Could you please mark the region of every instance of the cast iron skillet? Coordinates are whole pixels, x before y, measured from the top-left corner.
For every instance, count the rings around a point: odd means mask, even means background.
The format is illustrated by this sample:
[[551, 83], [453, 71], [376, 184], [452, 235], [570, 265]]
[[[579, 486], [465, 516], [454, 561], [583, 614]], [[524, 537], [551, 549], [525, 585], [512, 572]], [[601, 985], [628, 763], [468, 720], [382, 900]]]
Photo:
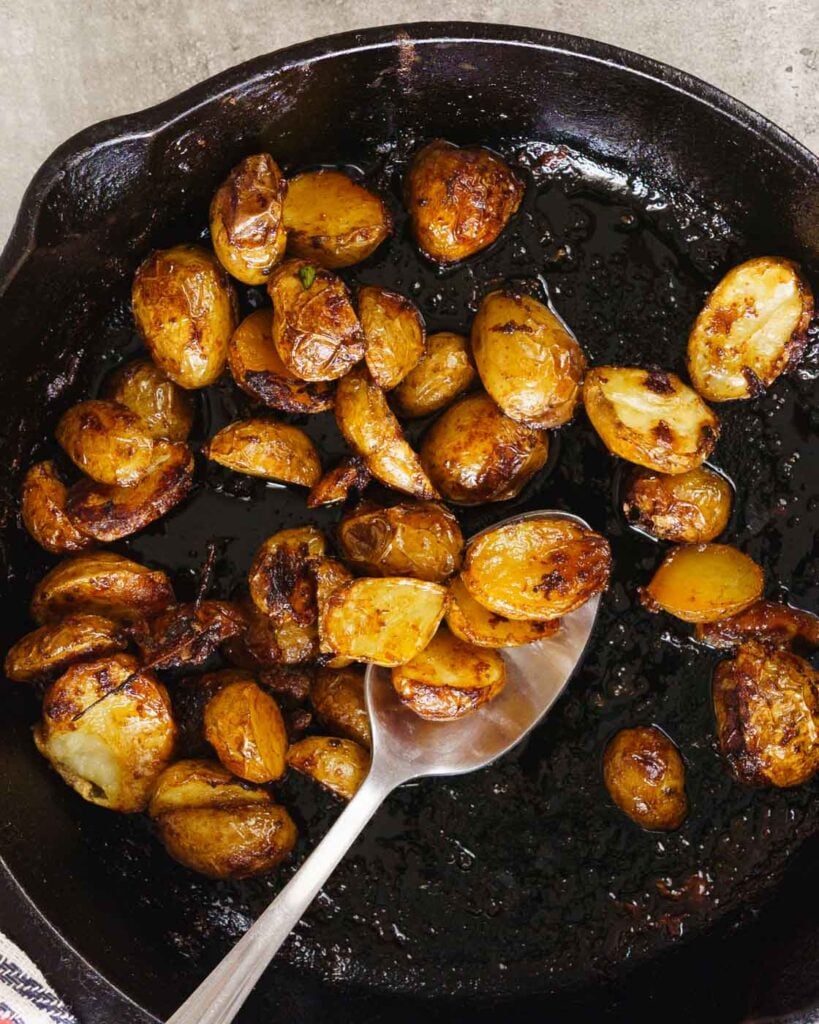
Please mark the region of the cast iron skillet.
[[[548, 294], [594, 361], [637, 362], [681, 370], [687, 329], [707, 289], [727, 266], [753, 253], [777, 253], [802, 260], [816, 290], [819, 279], [819, 161], [762, 118], [706, 85], [651, 61], [588, 41], [524, 29], [464, 24], [421, 24], [333, 37], [264, 57], [224, 74], [152, 110], [90, 128], [61, 147], [36, 175], [0, 264], [0, 322], [5, 342], [0, 384], [4, 582], [3, 647], [27, 628], [25, 607], [32, 584], [49, 563], [19, 529], [14, 504], [22, 469], [46, 451], [57, 414], [135, 348], [127, 306], [130, 275], [151, 246], [202, 236], [209, 197], [228, 169], [245, 154], [268, 148], [288, 170], [321, 162], [351, 164], [395, 202], [397, 239], [348, 277], [390, 284], [414, 296], [432, 329], [464, 329], [479, 297], [496, 280], [516, 276]], [[550, 471], [515, 503], [463, 517], [466, 531], [529, 507], [568, 507], [611, 536], [618, 570], [586, 662], [543, 728], [516, 754], [476, 777], [407, 787], [390, 800], [266, 977], [241, 1019], [307, 1021], [495, 1020], [499, 1011], [560, 1020], [808, 1020], [819, 994], [814, 834], [819, 823], [815, 785], [788, 792], [750, 791], [731, 783], [714, 751], [708, 687], [715, 658], [697, 650], [680, 624], [641, 612], [633, 594], [660, 557], [660, 548], [630, 530], [617, 514], [617, 470], [581, 417], [559, 437]], [[29, 741], [37, 703], [25, 688], [4, 686], [0, 781], [5, 928], [23, 941], [89, 1021], [148, 1021], [174, 1008], [281, 883], [280, 878], [234, 886], [205, 882], [174, 865], [154, 843], [143, 819], [120, 817], [82, 803], [46, 766]], [[737, 483], [736, 513], [728, 536], [765, 565], [770, 592], [816, 608], [819, 580], [813, 534], [816, 523], [817, 346], [815, 329], [803, 367], [761, 399], [727, 408], [715, 462]], [[398, 200], [403, 161], [420, 140], [435, 136], [493, 145], [518, 164], [528, 179], [527, 199], [513, 229], [489, 252], [452, 271], [438, 273], [409, 246]], [[217, 593], [229, 594], [262, 536], [306, 518], [303, 498], [201, 469], [202, 485], [184, 508], [122, 548], [171, 569], [183, 596], [211, 538], [221, 541]], [[613, 809], [600, 784], [599, 755], [606, 738], [622, 725], [654, 721], [676, 738], [686, 759], [692, 814], [671, 837], [640, 832]], [[296, 863], [338, 808], [300, 780], [289, 780], [281, 798], [296, 808], [303, 834]], [[201, 403], [199, 438], [237, 411], [235, 391], [226, 385]], [[328, 416], [309, 425], [329, 455], [340, 445]], [[246, 288], [244, 310], [264, 300]]]

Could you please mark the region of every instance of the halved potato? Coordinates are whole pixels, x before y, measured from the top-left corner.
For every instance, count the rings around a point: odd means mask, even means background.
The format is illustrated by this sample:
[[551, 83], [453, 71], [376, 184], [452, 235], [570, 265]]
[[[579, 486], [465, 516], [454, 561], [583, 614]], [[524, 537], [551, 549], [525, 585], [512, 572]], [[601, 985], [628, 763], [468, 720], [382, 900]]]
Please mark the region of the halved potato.
[[310, 689], [310, 701], [323, 725], [334, 733], [354, 741], [367, 749], [371, 747], [371, 728], [364, 695], [364, 670], [358, 667], [349, 667], [338, 670], [324, 669], [319, 672]]
[[635, 470], [629, 479], [623, 504], [623, 510], [628, 522], [659, 539], [676, 543], [701, 543], [713, 540], [727, 528], [733, 502], [733, 490], [727, 480], [716, 472], [703, 465], [681, 474], [671, 475], [644, 469]]
[[288, 251], [329, 268], [347, 267], [366, 259], [389, 234], [392, 228], [392, 219], [385, 205], [379, 197], [354, 181], [343, 172], [331, 168], [301, 173], [291, 179], [284, 205], [284, 221], [288, 234]]
[[445, 331], [431, 335], [427, 338], [426, 353], [395, 389], [392, 396], [396, 410], [400, 416], [411, 418], [423, 417], [443, 409], [456, 397], [471, 386], [477, 378], [467, 338], [457, 333]]
[[149, 359], [139, 359], [128, 363], [115, 371], [107, 381], [103, 390], [103, 397], [123, 405], [141, 418], [153, 438], [179, 442], [186, 441], [192, 428], [194, 413], [192, 397]]
[[683, 545], [671, 551], [657, 570], [648, 586], [641, 589], [641, 601], [651, 611], [655, 612], [661, 609], [685, 621], [694, 622], [710, 622], [736, 614], [751, 606], [761, 597], [764, 584], [763, 571], [752, 559], [733, 546], [721, 544]]
[[88, 549], [94, 545], [94, 540], [79, 531], [66, 512], [68, 489], [60, 478], [56, 464], [51, 461], [43, 461], [32, 466], [27, 472], [23, 482], [21, 502], [21, 514], [24, 526], [38, 544], [51, 553], [60, 554]]
[[283, 221], [283, 206], [288, 184], [271, 154], [261, 153], [248, 156], [232, 169], [212, 198], [209, 214], [211, 239], [215, 253], [225, 269], [236, 278], [247, 285], [261, 285], [265, 283], [273, 267], [284, 255], [287, 239]]
[[[319, 648], [322, 655], [332, 654], [334, 649], [325, 632], [324, 621], [324, 614], [331, 596], [344, 584], [351, 582], [353, 577], [350, 571], [338, 560], [330, 557], [319, 557], [311, 560], [308, 567], [314, 582], [318, 624]], [[326, 663], [331, 667], [340, 668], [349, 663], [349, 658], [335, 657]]]
[[317, 450], [311, 439], [299, 428], [265, 418], [252, 418], [232, 423], [223, 428], [204, 445], [203, 452], [207, 458], [234, 471], [266, 479], [312, 487], [321, 478], [321, 464]]
[[255, 605], [264, 615], [279, 616], [292, 614], [299, 623], [308, 624], [315, 621], [316, 614], [313, 583], [308, 567], [309, 559], [325, 555], [327, 545], [325, 535], [316, 527], [307, 526], [281, 530], [265, 540], [256, 552], [248, 574], [250, 595]]
[[423, 499], [438, 498], [439, 494], [423, 470], [418, 456], [406, 441], [398, 421], [390, 409], [383, 392], [375, 385], [365, 368], [356, 368], [340, 381], [336, 392], [335, 413], [339, 428], [350, 446], [365, 460], [367, 467], [374, 477], [387, 486]]
[[130, 486], [137, 484], [150, 470], [154, 454], [155, 442], [144, 420], [121, 403], [104, 400], [87, 400], [72, 406], [60, 419], [55, 433], [56, 439], [75, 464], [92, 479], [103, 484]]
[[238, 309], [235, 291], [222, 267], [212, 254], [197, 245], [179, 245], [172, 248], [153, 252], [138, 268], [132, 287], [132, 307], [137, 326], [153, 359], [168, 376], [183, 388], [191, 389], [202, 388], [215, 382], [224, 370], [230, 338], [236, 326]]
[[221, 763], [236, 775], [251, 782], [264, 783], [275, 781], [284, 774], [286, 768], [287, 734], [282, 716], [277, 703], [252, 680], [231, 681], [211, 697], [204, 710], [204, 722], [205, 738], [213, 747]]
[[281, 360], [290, 373], [305, 381], [331, 381], [343, 376], [365, 356], [365, 342], [363, 332], [350, 300], [349, 293], [343, 281], [333, 273], [305, 260], [289, 259], [271, 274], [268, 290], [273, 306], [272, 338]]
[[39, 628], [27, 634], [11, 647], [5, 657], [4, 668], [7, 679], [19, 682], [27, 682], [47, 678], [65, 670], [72, 663], [122, 650], [127, 646], [127, 635], [120, 624], [98, 615], [88, 614], [75, 614]]
[[603, 766], [605, 784], [613, 801], [619, 809], [641, 827], [653, 831], [672, 831], [680, 827], [687, 814], [684, 764], [677, 748], [665, 733], [653, 726], [621, 729], [609, 742], [604, 753]]
[[88, 801], [121, 812], [134, 812], [145, 808], [158, 778], [172, 756], [176, 734], [169, 697], [164, 687], [151, 672], [141, 669], [136, 658], [120, 653], [72, 666], [49, 689], [44, 697], [42, 722], [35, 727], [34, 735], [37, 748], [69, 785]]
[[607, 540], [592, 530], [568, 519], [544, 516], [518, 520], [490, 529], [468, 544], [461, 578], [470, 594], [489, 610], [513, 620], [532, 620], [538, 622], [557, 618], [576, 609], [608, 585], [611, 566], [611, 551]]
[[371, 662], [389, 667], [405, 663], [425, 647], [434, 634], [444, 614], [447, 595], [446, 589], [438, 584], [402, 577], [374, 579], [357, 579], [338, 588], [329, 598], [321, 618], [321, 631], [331, 649], [341, 656]]
[[757, 257], [743, 263], [729, 271], [710, 294], [694, 325], [688, 340], [688, 368], [693, 384], [704, 397], [712, 401], [723, 401], [755, 397], [798, 361], [805, 347], [808, 329], [813, 313], [813, 296], [797, 265], [790, 260], [774, 257]]
[[622, 458], [658, 472], [674, 474], [686, 472], [701, 464], [713, 451], [719, 432], [719, 420], [698, 395], [674, 374], [656, 370], [604, 366], [591, 368], [584, 378], [583, 399], [589, 419], [609, 450]]
[[760, 600], [736, 615], [706, 623], [698, 623], [695, 628], [696, 639], [700, 642], [719, 649], [731, 649], [756, 638], [767, 645], [786, 647], [797, 639], [810, 646], [819, 647], [819, 617], [805, 610], [792, 607], [782, 603]]
[[248, 784], [238, 778], [222, 766], [218, 761], [204, 758], [192, 758], [177, 761], [165, 769], [157, 782], [148, 807], [148, 812], [153, 819], [167, 812], [186, 808], [227, 807], [240, 807], [250, 804], [266, 805], [271, 801], [269, 791]]
[[307, 507], [312, 508], [341, 503], [347, 499], [351, 491], [363, 492], [372, 477], [363, 459], [359, 456], [344, 456], [335, 467], [326, 473], [311, 490], [307, 499]]
[[167, 575], [160, 570], [153, 570], [113, 552], [99, 551], [74, 556], [62, 561], [43, 577], [35, 587], [30, 607], [32, 618], [39, 624], [54, 622], [68, 614], [83, 613], [99, 614], [120, 621], [158, 614], [174, 601], [173, 589]]
[[547, 306], [526, 294], [504, 289], [489, 293], [482, 301], [472, 325], [471, 338], [473, 356], [484, 388], [505, 414], [512, 419], [533, 427], [546, 428], [558, 427], [571, 419], [579, 399], [586, 360], [580, 346], [557, 317]]
[[542, 622], [509, 619], [487, 609], [472, 597], [460, 577], [455, 577], [449, 583], [449, 599], [445, 616], [446, 624], [454, 636], [463, 641], [485, 648], [499, 648], [523, 646], [554, 635], [560, 627], [560, 619], [554, 619]]
[[287, 760], [289, 766], [308, 776], [339, 797], [349, 800], [353, 797], [366, 777], [370, 766], [370, 757], [366, 750], [350, 739], [322, 736], [309, 736], [291, 745], [288, 751]]
[[196, 666], [204, 663], [222, 643], [243, 633], [247, 624], [241, 608], [232, 602], [217, 600], [203, 600], [197, 603], [173, 605], [154, 617], [138, 620], [129, 630], [139, 650], [144, 664], [153, 669], [165, 669]]
[[389, 390], [397, 386], [417, 364], [425, 352], [426, 334], [424, 322], [419, 310], [410, 300], [399, 294], [377, 286], [364, 286], [358, 290], [357, 297], [358, 312], [366, 342], [365, 360], [371, 375], [376, 384], [384, 390]]

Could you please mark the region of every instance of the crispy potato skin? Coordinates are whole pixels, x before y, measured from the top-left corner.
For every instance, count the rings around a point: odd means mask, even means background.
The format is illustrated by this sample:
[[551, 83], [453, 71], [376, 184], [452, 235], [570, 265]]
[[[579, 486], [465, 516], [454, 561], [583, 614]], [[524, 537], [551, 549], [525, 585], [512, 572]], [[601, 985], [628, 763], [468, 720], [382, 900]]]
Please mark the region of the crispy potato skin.
[[5, 658], [4, 669], [8, 679], [18, 682], [29, 682], [47, 678], [62, 672], [73, 663], [123, 650], [127, 645], [127, 637], [121, 626], [112, 620], [94, 614], [77, 614], [67, 616], [59, 621], [43, 626], [27, 634], [10, 648]]
[[[353, 575], [346, 566], [336, 559], [328, 557], [320, 557], [309, 560], [308, 568], [314, 583], [318, 624], [319, 650], [324, 662], [327, 655], [332, 655], [335, 649], [325, 631], [325, 613], [331, 597], [341, 586], [352, 581]], [[326, 661], [327, 666], [334, 668], [346, 667], [350, 659], [337, 656]]]
[[412, 160], [405, 185], [406, 201], [417, 245], [427, 257], [438, 263], [452, 263], [466, 258], [486, 248], [497, 239], [521, 203], [524, 186], [503, 159], [483, 147], [460, 148], [439, 138], [423, 147]]
[[445, 616], [446, 624], [454, 636], [461, 640], [480, 647], [499, 648], [523, 646], [554, 635], [560, 627], [559, 619], [538, 622], [508, 619], [487, 609], [472, 597], [460, 577], [454, 577], [449, 584], [449, 598]]
[[34, 730], [36, 746], [68, 784], [88, 801], [121, 812], [136, 812], [146, 807], [157, 779], [172, 757], [176, 734], [169, 698], [164, 687], [151, 672], [141, 669], [136, 658], [119, 653], [70, 667], [48, 690], [44, 698], [42, 722]]
[[307, 508], [313, 508], [341, 503], [347, 499], [351, 491], [362, 493], [372, 478], [363, 459], [359, 456], [344, 456], [335, 467], [327, 472], [310, 491], [307, 500]]
[[308, 776], [334, 794], [348, 801], [353, 797], [366, 777], [370, 766], [370, 757], [365, 749], [350, 739], [321, 736], [309, 736], [291, 745], [287, 754], [287, 764], [297, 771]]
[[192, 397], [175, 383], [157, 366], [149, 359], [140, 359], [128, 363], [116, 370], [106, 382], [103, 392], [103, 398], [122, 404], [142, 419], [153, 439], [180, 442], [186, 441], [192, 428], [194, 413]]
[[813, 647], [819, 647], [819, 618], [811, 613], [781, 603], [760, 600], [736, 615], [709, 623], [698, 623], [695, 628], [696, 640], [717, 649], [733, 649], [747, 641], [757, 639], [769, 646], [787, 646], [797, 639]]
[[712, 452], [719, 434], [719, 420], [698, 395], [674, 374], [665, 371], [603, 366], [587, 370], [583, 387], [583, 400], [589, 420], [609, 450], [617, 456], [657, 472], [673, 474], [684, 473], [700, 465]]
[[132, 486], [138, 483], [150, 470], [154, 454], [154, 441], [144, 421], [122, 404], [105, 400], [89, 400], [78, 403], [64, 413], [58, 424], [55, 435], [58, 442], [79, 469], [101, 484]]
[[702, 543], [714, 540], [728, 526], [733, 500], [733, 491], [728, 481], [719, 474], [703, 465], [682, 474], [670, 475], [643, 469], [637, 470], [630, 476], [623, 505], [624, 514], [628, 522], [661, 540], [677, 543]]
[[467, 338], [457, 333], [445, 331], [431, 335], [427, 338], [426, 353], [395, 389], [392, 396], [397, 413], [406, 418], [420, 418], [441, 410], [451, 403], [458, 395], [470, 388], [478, 377], [472, 358]]
[[354, 741], [369, 750], [372, 742], [370, 722], [364, 695], [364, 671], [355, 665], [341, 669], [321, 669], [310, 687], [310, 701], [322, 724], [335, 734]]
[[202, 449], [207, 458], [236, 472], [308, 487], [314, 486], [321, 477], [321, 465], [317, 449], [309, 437], [299, 428], [270, 419], [257, 417], [231, 423], [214, 435]]
[[315, 527], [305, 526], [279, 531], [264, 541], [255, 554], [248, 576], [250, 595], [253, 602], [262, 614], [276, 616], [292, 614], [305, 625], [315, 621], [316, 615], [312, 577], [308, 569], [308, 560], [325, 555], [327, 545], [325, 535]]
[[130, 627], [130, 633], [140, 652], [144, 663], [154, 669], [168, 669], [183, 666], [196, 666], [204, 663], [224, 641], [245, 632], [246, 619], [238, 605], [222, 600], [203, 600], [197, 604], [191, 603], [171, 606], [156, 616], [138, 621]]
[[603, 761], [604, 781], [612, 800], [620, 810], [642, 828], [653, 831], [672, 831], [680, 827], [687, 814], [687, 799], [685, 791], [685, 771], [682, 759], [676, 747], [665, 733], [653, 726], [622, 729], [612, 738], [606, 748]]
[[56, 554], [86, 550], [94, 546], [94, 540], [77, 529], [66, 512], [68, 490], [60, 478], [55, 462], [44, 461], [35, 464], [27, 472], [23, 483], [21, 501], [21, 514], [24, 526], [37, 543], [47, 551]]
[[390, 390], [398, 385], [417, 364], [424, 354], [426, 346], [426, 332], [424, 322], [419, 310], [410, 300], [395, 292], [376, 286], [364, 286], [359, 289], [357, 295], [358, 312], [366, 342], [365, 360], [370, 373], [376, 384], [384, 390]]
[[484, 388], [505, 414], [513, 420], [538, 428], [555, 428], [572, 419], [579, 398], [586, 361], [580, 346], [550, 309], [527, 294], [519, 294], [509, 290], [499, 290], [488, 294], [482, 301], [472, 326], [471, 339], [473, 356]]
[[807, 781], [819, 770], [819, 676], [808, 662], [788, 651], [771, 649], [755, 640], [741, 646], [734, 658], [720, 662], [715, 671], [713, 685], [713, 697], [719, 743], [731, 773], [737, 781], [748, 785], [797, 786]]
[[251, 782], [264, 783], [275, 781], [284, 774], [286, 767], [287, 735], [282, 715], [276, 702], [253, 681], [241, 680], [232, 682], [221, 688], [207, 703], [204, 713], [205, 738], [213, 747], [222, 764], [239, 777]]
[[283, 257], [287, 240], [283, 219], [283, 207], [287, 189], [287, 183], [274, 159], [267, 152], [249, 156], [236, 165], [215, 193], [211, 202], [209, 218], [212, 244], [217, 257], [222, 265], [231, 275], [247, 285], [264, 285], [272, 269]]
[[288, 234], [288, 250], [292, 254], [331, 269], [346, 267], [365, 260], [387, 238], [392, 229], [392, 217], [381, 199], [340, 171], [331, 169], [303, 172], [291, 179], [284, 205], [284, 221]]
[[611, 568], [611, 551], [607, 540], [592, 530], [566, 519], [543, 517], [514, 522], [491, 529], [468, 544], [461, 579], [471, 596], [489, 610], [510, 619], [540, 622], [557, 618], [574, 610], [608, 585]]
[[694, 386], [706, 399], [717, 402], [755, 397], [774, 382], [784, 371], [797, 363], [805, 347], [808, 329], [813, 313], [813, 296], [797, 265], [789, 260], [773, 257], [757, 257], [743, 263], [729, 271], [709, 296], [692, 329], [688, 342], [688, 369]]

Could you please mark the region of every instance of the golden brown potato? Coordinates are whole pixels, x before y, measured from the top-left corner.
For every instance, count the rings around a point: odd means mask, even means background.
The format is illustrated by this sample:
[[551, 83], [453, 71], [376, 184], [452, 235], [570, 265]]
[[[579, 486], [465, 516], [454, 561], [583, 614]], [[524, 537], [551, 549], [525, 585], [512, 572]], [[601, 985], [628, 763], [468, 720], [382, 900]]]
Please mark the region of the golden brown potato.
[[408, 418], [417, 418], [429, 415], [442, 409], [473, 384], [477, 377], [467, 339], [462, 335], [451, 332], [440, 332], [427, 337], [426, 353], [395, 389], [392, 396], [398, 415]]
[[603, 767], [605, 784], [612, 799], [619, 809], [641, 827], [653, 831], [672, 831], [680, 827], [687, 814], [684, 764], [677, 748], [665, 733], [653, 726], [621, 729], [609, 742], [604, 753]]
[[102, 542], [111, 542], [133, 534], [159, 519], [180, 502], [189, 492], [193, 483], [194, 463], [193, 454], [186, 444], [161, 440], [155, 442], [153, 462], [148, 473], [134, 486], [103, 485], [91, 480], [81, 480], [70, 489], [66, 506], [66, 512], [74, 524], [84, 533]]
[[392, 231], [392, 218], [381, 199], [339, 170], [321, 169], [300, 174], [291, 179], [284, 205], [284, 221], [288, 234], [288, 251], [327, 268], [347, 267], [367, 258]]
[[446, 627], [441, 627], [426, 647], [405, 664], [392, 668], [392, 683], [401, 701], [421, 717], [430, 720], [453, 720], [471, 713], [499, 695], [506, 682], [506, 669], [502, 658], [496, 651], [480, 647], [457, 638]]
[[292, 615], [302, 624], [313, 622], [316, 616], [314, 587], [308, 565], [310, 559], [322, 556], [326, 553], [326, 538], [320, 530], [311, 526], [304, 526], [279, 531], [264, 541], [255, 554], [248, 576], [250, 595], [255, 605], [263, 614], [275, 616]]
[[365, 368], [357, 368], [340, 381], [336, 392], [335, 413], [339, 428], [349, 445], [364, 459], [368, 469], [375, 478], [387, 486], [422, 499], [432, 499], [440, 496], [424, 471], [418, 456], [405, 440], [401, 427], [388, 405], [383, 392], [375, 385]]
[[681, 474], [671, 475], [644, 469], [635, 470], [629, 479], [623, 504], [623, 510], [628, 522], [661, 540], [677, 543], [701, 543], [713, 540], [727, 528], [733, 501], [733, 491], [727, 480], [719, 474], [705, 466], [700, 466]]
[[441, 583], [454, 574], [461, 566], [464, 541], [457, 519], [444, 505], [430, 502], [404, 502], [388, 508], [365, 504], [345, 515], [338, 526], [337, 540], [344, 558], [357, 569], [370, 576], [407, 576]]
[[[309, 560], [308, 569], [314, 582], [319, 642], [319, 650], [322, 655], [332, 654], [335, 650], [325, 632], [324, 621], [324, 614], [331, 596], [343, 585], [352, 581], [353, 577], [350, 571], [338, 560], [330, 557], [320, 557]], [[322, 662], [333, 668], [340, 668], [350, 663], [350, 659], [337, 656], [330, 659], [322, 658]]]
[[389, 390], [397, 386], [418, 363], [425, 353], [426, 333], [423, 319], [418, 309], [410, 300], [399, 294], [377, 286], [366, 286], [359, 289], [357, 295], [358, 312], [366, 342], [365, 360], [371, 375], [376, 384], [384, 390]]
[[560, 627], [560, 619], [554, 619], [542, 622], [509, 619], [490, 611], [473, 598], [459, 577], [455, 577], [449, 583], [449, 599], [445, 616], [446, 623], [453, 635], [466, 642], [485, 648], [499, 648], [523, 646], [554, 635]]
[[60, 478], [56, 464], [51, 461], [43, 461], [32, 466], [26, 474], [22, 488], [21, 513], [24, 526], [37, 543], [47, 551], [57, 554], [86, 550], [94, 545], [94, 539], [80, 532], [72, 522], [66, 512], [68, 490]]
[[153, 438], [179, 442], [186, 441], [192, 428], [194, 413], [192, 397], [175, 383], [149, 359], [137, 359], [119, 368], [106, 382], [102, 397], [123, 405], [141, 418]]
[[483, 147], [461, 148], [439, 139], [423, 147], [415, 156], [410, 166], [406, 183], [406, 203], [410, 214], [414, 236], [422, 252], [432, 260], [441, 263], [450, 263], [464, 259], [486, 248], [497, 239], [520, 204], [524, 191], [524, 185], [503, 159]]
[[647, 587], [641, 589], [641, 601], [652, 612], [663, 610], [686, 622], [711, 622], [739, 613], [753, 604], [761, 597], [764, 581], [762, 569], [749, 557], [730, 545], [718, 544], [698, 544], [675, 548], [666, 556]]
[[444, 614], [447, 595], [446, 589], [438, 584], [402, 577], [374, 579], [357, 579], [338, 588], [328, 600], [321, 618], [321, 632], [331, 649], [341, 656], [391, 667], [403, 664], [424, 648], [433, 636]]
[[333, 273], [304, 260], [290, 259], [277, 268], [271, 276], [268, 288], [273, 307], [272, 338], [284, 366], [296, 377], [309, 382], [331, 381], [344, 376], [365, 354], [364, 334], [351, 302], [349, 293], [343, 281]]
[[244, 633], [231, 638], [224, 643], [224, 650], [231, 663], [247, 669], [257, 670], [285, 665], [297, 665], [314, 660], [319, 654], [318, 632], [316, 622], [298, 623], [291, 613], [274, 618], [260, 612], [253, 602], [249, 600], [239, 604], [246, 621], [246, 629]]
[[183, 388], [191, 389], [202, 388], [215, 382], [224, 370], [230, 338], [236, 326], [238, 309], [235, 291], [222, 267], [212, 254], [196, 245], [179, 245], [172, 248], [153, 252], [138, 268], [132, 287], [132, 307], [137, 326], [153, 359], [168, 376]]
[[732, 775], [740, 782], [751, 785], [796, 786], [808, 781], [819, 769], [819, 676], [808, 662], [790, 652], [771, 649], [755, 640], [740, 647], [735, 658], [720, 662], [714, 672], [713, 697], [719, 743]]
[[205, 738], [213, 747], [221, 763], [238, 777], [257, 783], [271, 782], [281, 777], [286, 769], [287, 734], [281, 713], [275, 701], [251, 679], [233, 681], [220, 688], [208, 702], [204, 712]]
[[287, 183], [274, 159], [267, 152], [248, 156], [235, 166], [213, 196], [209, 212], [211, 240], [217, 257], [225, 269], [236, 278], [247, 285], [261, 285], [265, 283], [272, 269], [283, 257], [287, 240], [283, 219], [283, 205], [287, 190]]
[[154, 455], [155, 443], [144, 421], [122, 404], [105, 400], [82, 401], [69, 409], [60, 419], [55, 434], [57, 440], [75, 464], [92, 479], [103, 484], [130, 486], [137, 484], [150, 470]]
[[202, 450], [206, 457], [234, 471], [271, 480], [311, 487], [321, 478], [321, 464], [317, 450], [311, 439], [299, 428], [266, 418], [251, 418], [229, 424], [208, 441]]
[[130, 633], [140, 652], [143, 664], [153, 669], [168, 669], [182, 666], [191, 667], [203, 664], [216, 650], [220, 644], [244, 632], [247, 624], [241, 608], [232, 602], [217, 600], [203, 600], [197, 603], [173, 605], [154, 617], [139, 620], [131, 626]]
[[372, 478], [363, 459], [359, 456], [344, 456], [335, 467], [326, 473], [311, 490], [307, 499], [307, 508], [313, 508], [341, 503], [347, 499], [351, 491], [362, 493]]
[[576, 609], [608, 585], [611, 566], [611, 551], [607, 540], [587, 527], [566, 519], [543, 516], [523, 519], [493, 528], [480, 535], [468, 544], [461, 578], [472, 597], [489, 610], [513, 620], [532, 620], [538, 622], [557, 618]]
[[819, 647], [819, 617], [807, 611], [776, 602], [760, 600], [736, 615], [708, 623], [698, 623], [695, 628], [696, 639], [700, 642], [719, 649], [732, 649], [747, 641], [757, 639], [769, 646], [789, 646], [796, 638], [810, 646]]
[[99, 614], [120, 621], [158, 614], [174, 601], [174, 595], [170, 581], [164, 572], [152, 569], [112, 552], [99, 551], [75, 556], [63, 560], [42, 578], [35, 588], [30, 607], [32, 617], [38, 624], [51, 623], [73, 613]]
[[503, 414], [487, 395], [481, 393], [463, 397], [444, 412], [427, 431], [420, 452], [421, 462], [433, 484], [449, 502], [464, 505], [473, 505], [493, 501], [509, 500], [517, 496], [526, 484], [546, 464], [549, 449], [548, 438], [545, 432], [519, 424]]
[[310, 701], [322, 724], [332, 732], [354, 741], [369, 750], [372, 743], [370, 722], [364, 695], [364, 672], [362, 668], [353, 666], [338, 670], [322, 668], [310, 687]]
[[813, 296], [797, 265], [786, 259], [774, 257], [757, 257], [743, 263], [729, 271], [710, 294], [694, 325], [688, 340], [688, 368], [694, 386], [709, 401], [723, 401], [755, 397], [798, 361], [805, 347], [808, 329], [813, 313]]
[[579, 398], [586, 360], [578, 343], [549, 308], [529, 295], [505, 289], [489, 293], [482, 301], [472, 326], [471, 341], [474, 360], [484, 388], [505, 414], [513, 420], [538, 428], [557, 427], [571, 420]]
[[687, 386], [674, 374], [663, 371], [603, 366], [590, 369], [586, 374], [583, 390], [583, 399], [589, 419], [606, 446], [613, 454], [657, 472], [675, 474], [686, 472], [701, 464], [713, 451], [719, 432], [719, 423], [716, 416], [693, 390]]
[[75, 614], [39, 628], [27, 634], [11, 647], [5, 657], [4, 667], [7, 678], [19, 682], [28, 682], [47, 678], [63, 671], [72, 663], [123, 650], [127, 645], [127, 637], [120, 624], [98, 615], [88, 614]]
[[64, 780], [86, 800], [117, 811], [133, 812], [145, 809], [157, 779], [172, 757], [176, 733], [169, 697], [164, 687], [151, 672], [141, 669], [136, 658], [119, 653], [72, 666], [47, 691], [43, 704], [43, 719], [34, 729], [35, 744]]
[[339, 797], [349, 800], [356, 793], [369, 771], [370, 761], [368, 752], [352, 740], [334, 737], [318, 736], [309, 736], [290, 746], [287, 756], [288, 765], [297, 771], [308, 776]]

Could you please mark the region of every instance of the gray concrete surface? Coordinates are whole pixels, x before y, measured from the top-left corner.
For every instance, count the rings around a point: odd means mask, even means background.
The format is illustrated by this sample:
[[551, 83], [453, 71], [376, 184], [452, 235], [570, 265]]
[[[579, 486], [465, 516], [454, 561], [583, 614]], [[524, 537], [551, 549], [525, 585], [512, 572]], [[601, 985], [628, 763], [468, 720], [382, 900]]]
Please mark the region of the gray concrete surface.
[[312, 37], [365, 26], [409, 21], [455, 19], [522, 24], [588, 36], [634, 50], [697, 74], [761, 111], [811, 148], [819, 152], [819, 0], [530, 0], [525, 5], [513, 0], [223, 0], [0, 0], [0, 241], [5, 240], [25, 186], [41, 161], [65, 138], [92, 122], [153, 104], [225, 68], [252, 57]]

